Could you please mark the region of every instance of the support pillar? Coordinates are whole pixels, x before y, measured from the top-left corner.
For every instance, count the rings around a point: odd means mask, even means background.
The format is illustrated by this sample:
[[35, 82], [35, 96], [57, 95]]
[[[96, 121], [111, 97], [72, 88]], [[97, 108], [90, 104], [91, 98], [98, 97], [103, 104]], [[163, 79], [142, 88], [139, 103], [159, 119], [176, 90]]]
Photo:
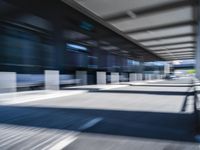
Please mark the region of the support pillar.
[[[196, 55], [194, 56], [196, 56], [195, 60], [196, 58], [196, 64], [195, 62], [196, 66], [195, 64], [196, 72], [196, 76], [199, 80], [200, 78], [200, 4], [198, 6], [198, 13], [197, 11], [198, 14], [197, 19], [198, 17], [197, 21], [198, 19], [197, 32], [197, 44], [196, 51]], [[198, 1], [200, 2], [200, 0]]]
[[129, 81], [132, 82], [137, 80], [137, 75], [134, 73], [130, 73], [129, 76]]
[[0, 72], [0, 93], [16, 92], [16, 85], [17, 87], [16, 78], [16, 73], [14, 72]]
[[97, 72], [96, 74], [97, 80], [97, 84], [106, 84], [106, 72], [104, 72], [100, 71], [102, 72]]
[[111, 83], [119, 83], [119, 73], [115, 72], [111, 72]]
[[45, 89], [48, 90], [57, 90], [61, 89], [59, 88], [60, 84], [59, 73], [59, 71], [51, 70], [45, 70]]

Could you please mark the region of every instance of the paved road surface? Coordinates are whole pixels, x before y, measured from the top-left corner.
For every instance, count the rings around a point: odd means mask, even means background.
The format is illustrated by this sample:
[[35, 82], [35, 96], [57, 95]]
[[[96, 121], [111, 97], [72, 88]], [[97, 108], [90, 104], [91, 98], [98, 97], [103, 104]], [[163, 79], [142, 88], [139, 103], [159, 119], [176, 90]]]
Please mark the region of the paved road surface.
[[[40, 101], [14, 105], [0, 106], [0, 149], [11, 149], [18, 150], [25, 149], [48, 149], [53, 148], [54, 150], [62, 148], [66, 150], [198, 150], [200, 145], [196, 142], [195, 133], [195, 118], [193, 112], [193, 97], [191, 94], [191, 88], [186, 86], [181, 87], [173, 86], [164, 86], [169, 81], [165, 81], [162, 86], [129, 86], [112, 89], [107, 89], [98, 91], [92, 90], [91, 92], [77, 95]], [[181, 80], [173, 81], [173, 84], [190, 83], [190, 80]]]

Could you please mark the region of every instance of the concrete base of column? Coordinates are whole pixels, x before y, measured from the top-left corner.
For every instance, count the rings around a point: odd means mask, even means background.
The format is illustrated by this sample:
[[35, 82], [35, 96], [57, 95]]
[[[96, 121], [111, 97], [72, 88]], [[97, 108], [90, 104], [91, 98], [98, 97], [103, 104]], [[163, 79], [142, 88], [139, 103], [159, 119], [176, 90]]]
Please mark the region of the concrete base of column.
[[106, 72], [98, 72], [96, 73], [96, 77], [97, 79], [96, 78], [97, 84], [106, 84]]
[[130, 73], [129, 76], [129, 80], [130, 82], [137, 81], [137, 75], [134, 73]]
[[59, 90], [60, 88], [60, 82], [59, 75], [59, 71], [53, 70], [45, 70], [45, 89], [48, 90]]
[[16, 73], [14, 72], [0, 72], [0, 93], [16, 92], [16, 88], [17, 84], [16, 81], [17, 83], [16, 78]]
[[119, 73], [115, 72], [111, 72], [111, 83], [119, 83]]

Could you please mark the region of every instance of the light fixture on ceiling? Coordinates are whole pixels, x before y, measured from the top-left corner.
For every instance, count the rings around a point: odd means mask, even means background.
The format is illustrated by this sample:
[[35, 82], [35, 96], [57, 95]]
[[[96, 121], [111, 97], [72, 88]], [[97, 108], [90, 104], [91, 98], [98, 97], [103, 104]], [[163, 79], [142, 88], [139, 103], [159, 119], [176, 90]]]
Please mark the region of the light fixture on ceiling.
[[135, 13], [131, 10], [128, 10], [126, 13], [133, 19], [135, 19], [137, 17]]

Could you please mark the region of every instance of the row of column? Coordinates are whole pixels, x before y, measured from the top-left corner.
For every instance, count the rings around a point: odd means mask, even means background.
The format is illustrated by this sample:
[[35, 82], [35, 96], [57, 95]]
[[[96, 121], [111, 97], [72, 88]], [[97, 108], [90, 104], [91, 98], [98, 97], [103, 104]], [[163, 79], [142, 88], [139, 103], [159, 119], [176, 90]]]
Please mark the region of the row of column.
[[[1, 93], [10, 92], [14, 92], [16, 91], [17, 83], [17, 76], [15, 72], [0, 72], [0, 91]], [[53, 70], [45, 70], [44, 75], [44, 81], [45, 89], [48, 90], [59, 90], [60, 86], [60, 75], [59, 71]], [[112, 72], [108, 75], [107, 76], [106, 72], [101, 71], [97, 71], [96, 74], [96, 83], [99, 84], [106, 84], [108, 80], [111, 83], [119, 83], [120, 81], [120, 74], [117, 72]], [[146, 74], [143, 78], [143, 74], [139, 73], [129, 73], [129, 80], [130, 82], [146, 80], [160, 79], [164, 77], [162, 75]], [[75, 80], [77, 80], [79, 81], [75, 83], [78, 85], [87, 85], [88, 83], [88, 78], [87, 71], [76, 71], [75, 76]]]

